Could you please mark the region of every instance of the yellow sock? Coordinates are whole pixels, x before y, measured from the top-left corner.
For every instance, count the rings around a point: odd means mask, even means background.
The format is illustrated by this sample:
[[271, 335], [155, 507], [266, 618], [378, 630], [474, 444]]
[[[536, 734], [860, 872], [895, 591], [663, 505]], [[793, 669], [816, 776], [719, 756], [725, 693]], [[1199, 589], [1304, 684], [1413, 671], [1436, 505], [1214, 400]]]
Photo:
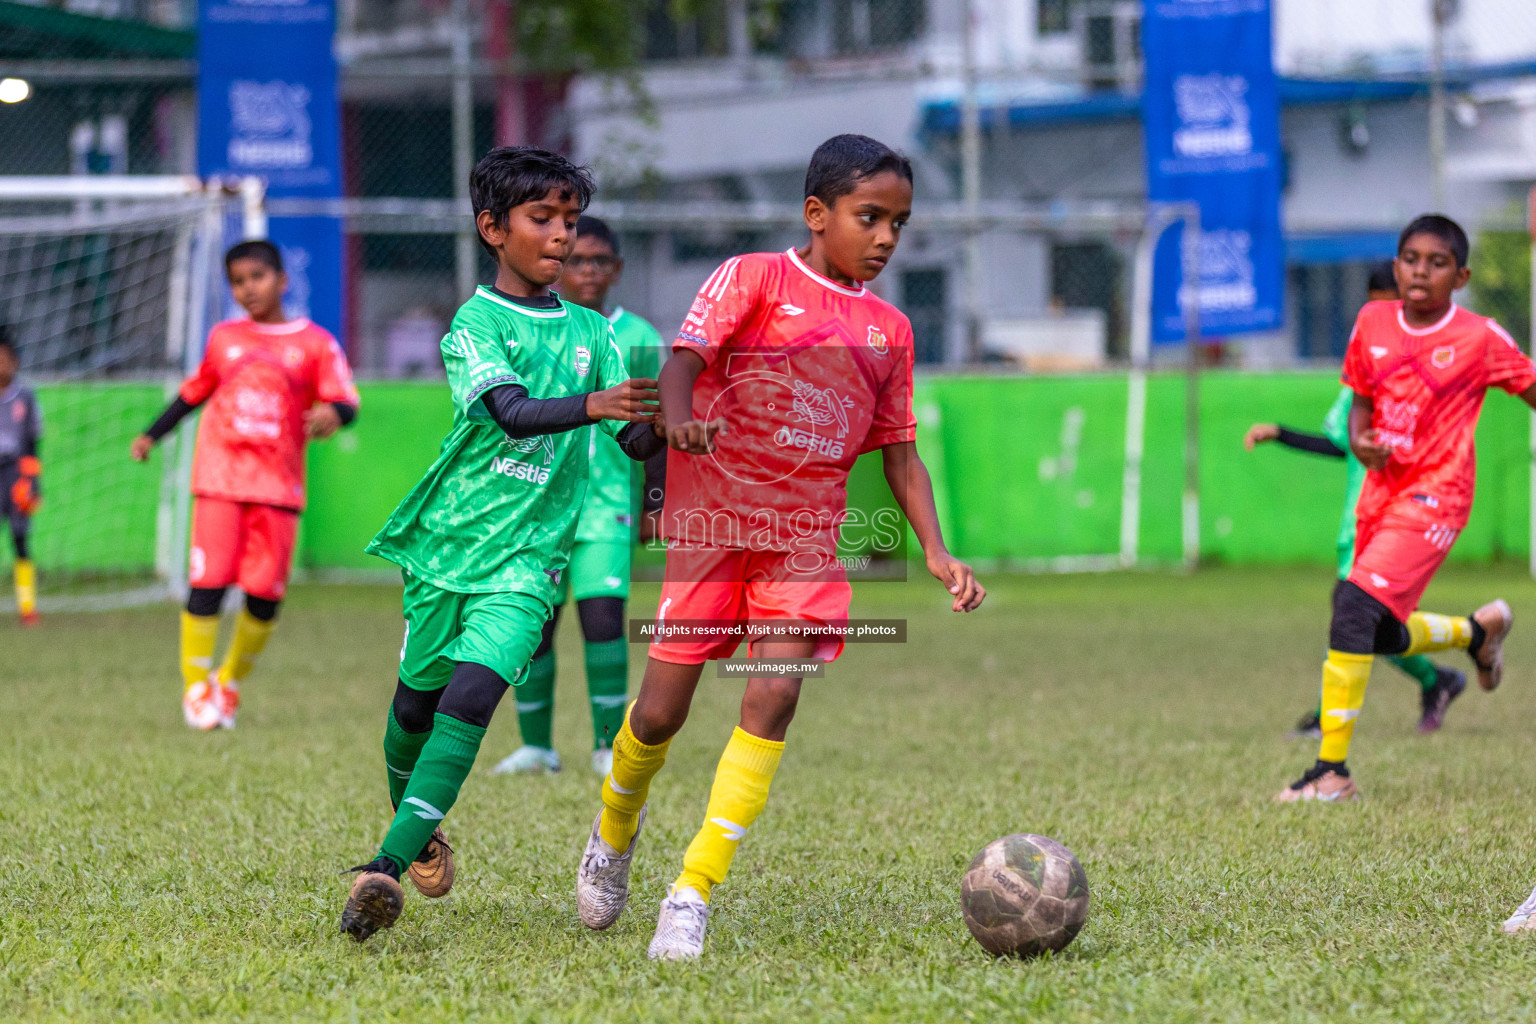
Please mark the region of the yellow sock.
[[623, 724], [613, 743], [613, 762], [611, 771], [602, 788], [604, 807], [599, 826], [600, 835], [609, 846], [622, 852], [629, 846], [637, 827], [639, 812], [647, 800], [650, 782], [664, 765], [670, 740], [654, 745], [642, 744], [630, 729], [629, 714], [633, 707], [632, 701]]
[[29, 559], [17, 559], [14, 568], [14, 577], [16, 597], [19, 612], [23, 615], [31, 615], [36, 609], [36, 579], [34, 563]]
[[738, 844], [766, 804], [772, 779], [786, 744], [755, 737], [736, 727], [720, 760], [707, 807], [705, 823], [688, 847], [684, 857], [684, 870], [674, 884], [679, 888], [687, 886], [695, 888], [707, 902], [713, 885], [724, 879]]
[[1471, 619], [1464, 617], [1448, 616], [1431, 613], [1414, 612], [1406, 622], [1410, 635], [1410, 645], [1404, 655], [1413, 655], [1450, 649], [1465, 649], [1470, 646], [1473, 633]]
[[258, 655], [263, 651], [277, 620], [262, 621], [250, 615], [248, 611], [242, 610], [238, 616], [235, 631], [220, 672], [221, 681], [238, 683], [244, 680], [251, 670]]
[[1346, 759], [1355, 721], [1362, 707], [1373, 658], [1368, 654], [1353, 654], [1330, 650], [1323, 670], [1321, 716], [1320, 721], [1322, 739], [1318, 758], [1325, 761], [1342, 762]]
[[216, 645], [219, 623], [218, 615], [200, 617], [183, 610], [181, 618], [181, 668], [185, 689], [189, 689], [197, 683], [206, 679], [212, 667], [214, 650]]

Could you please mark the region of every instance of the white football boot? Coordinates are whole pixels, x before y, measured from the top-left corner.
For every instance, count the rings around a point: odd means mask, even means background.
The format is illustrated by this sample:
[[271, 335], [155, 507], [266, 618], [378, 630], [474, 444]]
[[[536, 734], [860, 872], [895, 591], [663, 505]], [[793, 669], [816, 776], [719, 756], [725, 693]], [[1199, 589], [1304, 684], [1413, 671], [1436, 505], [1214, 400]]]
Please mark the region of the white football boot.
[[695, 960], [701, 956], [709, 913], [708, 905], [694, 888], [669, 886], [667, 897], [662, 900], [655, 934], [648, 947], [648, 958], [655, 960]]
[[555, 750], [524, 745], [503, 759], [492, 768], [492, 774], [498, 775], [509, 774], [526, 774], [559, 773], [562, 768], [560, 757]]
[[611, 748], [598, 748], [593, 751], [591, 759], [592, 769], [599, 777], [605, 778], [612, 772], [613, 753]]
[[221, 715], [217, 684], [210, 678], [200, 681], [184, 691], [182, 706], [185, 721], [188, 727], [201, 731], [209, 731], [219, 727]]
[[621, 854], [602, 839], [599, 827], [602, 811], [595, 820], [578, 869], [576, 891], [579, 916], [583, 924], [593, 930], [605, 930], [616, 921], [626, 906], [628, 895], [628, 878], [633, 856], [647, 813], [648, 804], [640, 809], [635, 833], [625, 851]]
[[1525, 902], [1520, 905], [1509, 919], [1504, 922], [1501, 929], [1504, 933], [1513, 934], [1523, 931], [1536, 931], [1536, 890]]

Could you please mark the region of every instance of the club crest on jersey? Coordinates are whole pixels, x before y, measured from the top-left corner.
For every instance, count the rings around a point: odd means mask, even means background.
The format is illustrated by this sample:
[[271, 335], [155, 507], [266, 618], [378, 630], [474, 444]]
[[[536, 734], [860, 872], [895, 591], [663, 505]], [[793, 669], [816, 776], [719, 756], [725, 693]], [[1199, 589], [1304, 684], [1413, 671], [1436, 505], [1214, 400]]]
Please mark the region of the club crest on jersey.
[[883, 356], [888, 353], [888, 341], [885, 335], [878, 327], [871, 325], [868, 329], [866, 344], [878, 354]]
[[1444, 346], [1433, 350], [1431, 360], [1433, 366], [1438, 369], [1443, 369], [1450, 366], [1454, 360], [1455, 356], [1455, 350], [1453, 346]]
[[579, 376], [586, 376], [591, 368], [591, 354], [589, 349], [583, 346], [576, 347], [575, 362], [575, 368]]
[[805, 381], [797, 381], [793, 386], [793, 409], [799, 420], [809, 422], [818, 427], [835, 424], [837, 437], [846, 437], [849, 431], [847, 410], [855, 405], [852, 399], [839, 396], [830, 388], [820, 389]]

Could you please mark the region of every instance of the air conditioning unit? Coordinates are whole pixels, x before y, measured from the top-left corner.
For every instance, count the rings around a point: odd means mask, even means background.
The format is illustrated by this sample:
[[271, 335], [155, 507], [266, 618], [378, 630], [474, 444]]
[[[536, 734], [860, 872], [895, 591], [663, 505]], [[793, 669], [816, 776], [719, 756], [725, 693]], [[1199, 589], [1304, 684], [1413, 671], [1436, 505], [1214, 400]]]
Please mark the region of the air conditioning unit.
[[1139, 0], [1083, 0], [1073, 8], [1074, 31], [1079, 43], [1084, 84], [1091, 90], [1114, 90], [1132, 93], [1139, 88], [1142, 80], [1141, 26], [1142, 4]]

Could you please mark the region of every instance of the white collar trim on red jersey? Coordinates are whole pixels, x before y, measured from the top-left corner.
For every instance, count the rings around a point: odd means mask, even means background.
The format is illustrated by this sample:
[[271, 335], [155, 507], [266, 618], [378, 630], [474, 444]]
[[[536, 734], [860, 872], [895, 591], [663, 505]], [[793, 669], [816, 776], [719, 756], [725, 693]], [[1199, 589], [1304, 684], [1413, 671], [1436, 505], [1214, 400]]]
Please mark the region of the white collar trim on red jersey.
[[478, 286], [477, 292], [480, 296], [506, 308], [530, 317], [540, 319], [555, 319], [565, 317], [567, 313], [563, 300], [557, 299], [561, 304], [555, 308], [543, 309], [527, 307], [505, 300], [484, 286]]
[[1397, 317], [1400, 327], [1405, 333], [1415, 336], [1424, 336], [1432, 334], [1446, 327], [1458, 311], [1459, 307], [1453, 302], [1448, 311], [1437, 323], [1425, 328], [1414, 328], [1409, 326], [1404, 318], [1402, 305], [1398, 304]]
[[285, 335], [299, 332], [310, 326], [310, 321], [306, 318], [300, 318], [280, 324], [274, 324], [260, 323], [247, 319], [246, 324], [259, 333], [274, 335]]
[[842, 286], [815, 271], [805, 264], [792, 246], [785, 252], [794, 265], [815, 282], [837, 293], [854, 298], [861, 298], [867, 294], [867, 289], [862, 285], [856, 290]]

